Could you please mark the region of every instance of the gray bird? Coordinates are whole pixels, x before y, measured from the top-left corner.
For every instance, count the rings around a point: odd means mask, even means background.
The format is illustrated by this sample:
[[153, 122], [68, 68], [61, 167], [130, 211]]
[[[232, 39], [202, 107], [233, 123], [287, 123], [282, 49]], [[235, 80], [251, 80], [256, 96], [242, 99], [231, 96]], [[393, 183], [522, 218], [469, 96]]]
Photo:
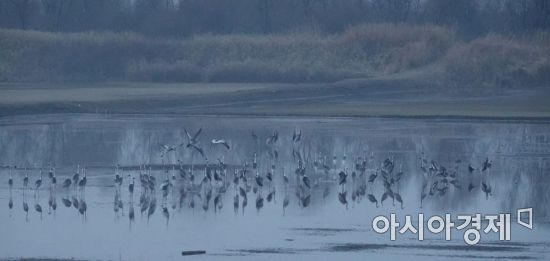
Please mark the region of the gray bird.
[[394, 193], [394, 197], [396, 201], [400, 203], [402, 210], [403, 208], [403, 202], [401, 197], [399, 193]]
[[256, 200], [256, 209], [259, 210], [263, 207], [264, 200], [262, 196], [261, 198], [261, 194], [260, 196], [259, 194]]
[[340, 202], [340, 203], [347, 206], [348, 204], [346, 197], [347, 197], [347, 191], [343, 191], [345, 192], [341, 192], [338, 194], [338, 198]]
[[378, 207], [378, 202], [375, 196], [371, 194], [368, 194], [367, 196], [369, 201], [376, 204], [377, 209]]
[[346, 183], [347, 175], [344, 171], [342, 171], [338, 174], [339, 178], [339, 185], [342, 185]]
[[482, 182], [482, 191], [486, 194], [486, 198], [487, 200], [490, 194], [491, 196], [491, 187], [487, 184], [484, 182]]
[[302, 180], [305, 186], [309, 189], [311, 188], [310, 185], [310, 180], [308, 176], [306, 175], [305, 174], [302, 178]]
[[206, 160], [207, 160], [207, 158], [202, 148], [201, 148], [194, 144], [190, 144], [186, 147], [192, 149], [193, 149], [198, 152], [199, 152], [200, 155]]
[[328, 186], [325, 186], [323, 193], [323, 199], [327, 199], [325, 198], [330, 194], [330, 190]]
[[79, 165], [77, 165], [77, 169], [75, 174], [73, 176], [73, 184], [76, 186], [78, 184], [79, 180], [80, 170]]
[[73, 181], [69, 178], [66, 178], [63, 183], [62, 186], [65, 189], [69, 188], [71, 186], [72, 182]]
[[491, 168], [492, 164], [492, 160], [491, 162], [488, 157], [487, 157], [483, 163], [482, 166], [482, 171], [484, 172], [490, 168]]
[[311, 199], [311, 194], [309, 194], [306, 196], [301, 198], [302, 207], [308, 207], [309, 203], [310, 205]]
[[63, 197], [62, 200], [63, 205], [65, 205], [65, 207], [70, 208], [72, 206], [72, 202], [67, 198]]
[[23, 179], [23, 187], [26, 189], [28, 185], [29, 181], [28, 173], [25, 168], [25, 177]]
[[202, 130], [202, 128], [200, 128], [192, 137], [189, 132], [185, 129], [184, 130], [186, 134], [187, 138], [187, 143], [186, 147], [189, 148], [197, 144], [198, 142], [198, 138]]
[[85, 201], [81, 199], [79, 202], [79, 205], [78, 210], [81, 215], [85, 215], [85, 214], [87, 210], [87, 205]]
[[37, 190], [41, 187], [42, 183], [42, 170], [40, 170], [40, 174], [39, 179], [35, 181], [35, 190]]
[[83, 169], [83, 175], [84, 175], [80, 181], [78, 182], [78, 186], [83, 189], [83, 187], [84, 189], [87, 183], [87, 178], [85, 169]]
[[28, 202], [23, 202], [23, 208], [24, 212], [27, 212], [28, 214], [29, 208], [29, 207], [27, 203]]
[[34, 207], [35, 207], [36, 212], [39, 212], [42, 216], [42, 208], [40, 204], [36, 203]]
[[368, 182], [369, 183], [373, 183], [376, 179], [378, 175], [378, 171], [377, 171], [373, 174], [369, 175]]
[[298, 133], [295, 128], [293, 135], [293, 142], [296, 143], [300, 141], [302, 134], [301, 130], [300, 129]]
[[11, 168], [9, 168], [9, 178], [8, 183], [10, 190], [12, 189], [13, 185], [13, 180]]
[[263, 176], [262, 178], [259, 174], [259, 172], [257, 172], [256, 175], [255, 179], [256, 183], [259, 187], [263, 187]]
[[275, 190], [274, 190], [270, 192], [266, 197], [267, 202], [271, 202], [275, 195]]
[[420, 208], [424, 207], [423, 206], [423, 202], [424, 200], [427, 196], [426, 192], [423, 190], [421, 193], [420, 204], [421, 202]]

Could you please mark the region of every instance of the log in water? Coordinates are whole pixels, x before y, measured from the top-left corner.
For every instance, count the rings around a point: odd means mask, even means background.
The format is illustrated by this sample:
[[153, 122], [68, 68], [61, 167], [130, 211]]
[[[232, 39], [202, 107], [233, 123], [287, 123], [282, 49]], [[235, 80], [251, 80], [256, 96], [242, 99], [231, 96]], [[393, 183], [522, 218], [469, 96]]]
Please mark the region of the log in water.
[[207, 252], [203, 250], [194, 250], [192, 251], [182, 251], [182, 256], [197, 255], [205, 254]]

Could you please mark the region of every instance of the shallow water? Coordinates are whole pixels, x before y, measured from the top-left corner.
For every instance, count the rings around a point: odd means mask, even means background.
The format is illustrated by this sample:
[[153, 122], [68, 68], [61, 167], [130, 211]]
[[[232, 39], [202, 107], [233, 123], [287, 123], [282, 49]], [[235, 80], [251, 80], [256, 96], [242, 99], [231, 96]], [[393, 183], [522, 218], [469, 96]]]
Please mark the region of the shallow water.
[[[140, 116], [48, 115], [0, 118], [0, 162], [3, 166], [0, 188], [0, 258], [36, 257], [59, 258], [139, 260], [178, 260], [184, 250], [205, 250], [207, 254], [193, 257], [197, 259], [314, 259], [319, 260], [379, 258], [432, 260], [451, 259], [547, 259], [550, 255], [547, 223], [550, 219], [548, 183], [547, 173], [550, 168], [550, 123], [442, 121], [434, 120], [315, 118], [179, 117], [166, 115]], [[424, 241], [418, 241], [413, 233], [398, 234], [396, 241], [389, 241], [389, 233], [377, 234], [372, 229], [371, 222], [375, 215], [395, 213], [399, 219], [422, 212], [426, 215], [515, 213], [516, 208], [533, 207], [535, 227], [531, 230], [520, 226], [513, 220], [511, 241], [499, 241], [497, 234], [482, 234], [479, 245], [469, 246], [462, 241], [462, 231], [453, 230], [452, 241], [445, 241], [443, 235], [426, 233]], [[352, 201], [352, 192], [388, 158], [393, 159], [396, 171], [403, 169], [403, 178], [391, 187], [403, 197], [403, 208], [388, 199], [378, 208], [360, 194]], [[194, 150], [181, 147], [161, 158], [160, 144], [176, 145], [186, 141], [184, 128], [193, 133], [201, 127], [200, 144], [213, 167], [221, 158], [227, 166], [226, 181], [208, 183], [214, 192], [205, 211], [204, 187], [196, 195], [190, 192], [180, 202], [179, 189], [194, 190], [203, 177], [205, 160]], [[461, 187], [451, 187], [444, 196], [428, 196], [420, 210], [420, 193], [424, 179], [421, 169], [421, 157], [452, 170], [456, 166]], [[241, 169], [244, 163], [252, 164], [255, 152], [257, 156], [259, 173], [264, 176], [274, 164], [274, 182], [266, 182], [258, 193], [247, 192], [248, 204], [243, 210], [241, 197], [236, 212], [233, 203], [236, 187], [232, 184], [234, 168]], [[147, 199], [157, 199], [155, 211], [140, 212], [140, 196], [143, 190], [138, 179], [140, 164], [147, 164], [158, 181], [156, 193], [147, 193]], [[352, 173], [357, 156], [368, 160], [365, 175], [352, 179], [350, 174], [344, 189], [337, 184], [336, 173], [347, 168]], [[74, 174], [77, 164], [86, 167], [88, 181], [85, 189], [60, 188], [64, 179]], [[307, 173], [312, 182], [312, 189], [305, 189], [294, 173], [298, 163], [292, 155], [293, 147], [308, 162]], [[180, 178], [178, 159], [186, 170], [192, 165], [196, 177], [193, 189]], [[159, 187], [166, 176], [164, 169], [169, 169], [168, 177], [175, 175], [174, 185], [165, 200]], [[368, 185], [366, 193], [374, 195], [379, 202], [384, 191], [379, 177], [373, 185]], [[484, 173], [478, 170], [471, 174], [467, 171], [468, 163], [479, 169], [486, 158], [492, 159], [492, 167]], [[87, 208], [82, 214], [73, 205], [66, 207], [61, 200], [74, 198], [80, 203], [86, 202]], [[117, 163], [124, 179], [119, 193], [113, 182]], [[46, 172], [55, 165], [58, 184], [53, 190]], [[232, 149], [208, 145], [213, 138], [227, 139]], [[32, 189], [42, 166], [44, 170], [43, 184], [37, 192]], [[331, 167], [327, 173], [313, 166], [315, 159], [322, 160]], [[133, 196], [128, 191], [129, 173], [137, 177]], [[493, 188], [488, 199], [480, 188], [482, 179]], [[18, 168], [12, 171], [15, 186], [10, 190], [7, 183], [10, 165]], [[347, 190], [348, 205], [339, 203], [338, 194], [343, 189]], [[302, 139], [294, 144], [291, 137], [295, 129], [303, 131]], [[266, 141], [277, 130], [280, 139], [273, 145], [267, 145]], [[220, 203], [215, 207], [213, 202], [221, 186], [228, 191], [219, 194]], [[22, 180], [27, 173], [30, 177], [29, 188], [23, 189]], [[249, 185], [254, 185], [254, 170], [247, 175]], [[256, 208], [256, 201], [261, 195], [264, 203], [262, 208]], [[282, 176], [283, 170], [291, 179], [285, 186]], [[470, 183], [477, 185], [470, 193], [465, 187]], [[304, 206], [304, 195], [310, 195], [310, 203]], [[129, 217], [133, 205], [135, 216], [132, 222]], [[55, 200], [57, 207], [55, 211], [48, 204]], [[23, 201], [29, 205], [28, 214], [23, 209]], [[41, 205], [42, 213], [35, 211], [35, 204]], [[290, 202], [283, 210], [285, 196]], [[266, 197], [275, 190], [269, 203]], [[254, 141], [251, 132], [260, 137]], [[278, 155], [276, 159], [272, 156], [275, 149]], [[8, 207], [11, 198], [13, 209]]]

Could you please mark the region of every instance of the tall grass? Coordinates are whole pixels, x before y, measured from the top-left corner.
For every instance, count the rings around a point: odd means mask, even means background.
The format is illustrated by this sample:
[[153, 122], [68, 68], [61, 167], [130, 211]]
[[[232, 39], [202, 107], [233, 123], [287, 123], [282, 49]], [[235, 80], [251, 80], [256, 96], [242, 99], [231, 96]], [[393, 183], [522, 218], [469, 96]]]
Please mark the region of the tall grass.
[[549, 71], [549, 52], [547, 35], [539, 35], [530, 39], [514, 39], [493, 35], [464, 43], [457, 40], [453, 31], [442, 27], [426, 25], [386, 24], [369, 24], [350, 28], [340, 34], [323, 35], [304, 32], [270, 35], [201, 35], [183, 39], [156, 39], [128, 33], [51, 33], [0, 29], [0, 81], [90, 81], [119, 80], [167, 82], [324, 82], [356, 77], [367, 77], [375, 75], [392, 74], [433, 64], [442, 65], [450, 81], [489, 84], [548, 83]]
[[488, 36], [474, 40], [468, 43], [458, 44], [450, 50], [444, 60], [446, 71], [451, 80], [455, 82], [472, 85], [511, 86], [517, 86], [524, 87], [527, 85], [550, 85], [550, 42], [547, 37], [541, 35], [527, 38], [514, 38], [495, 35], [488, 35]]
[[49, 33], [32, 31], [0, 30], [0, 81], [112, 80], [165, 81], [293, 82], [332, 81], [347, 78], [397, 72], [426, 64], [438, 58], [452, 42], [452, 33], [442, 28], [433, 26], [380, 25], [357, 26], [337, 35], [321, 35], [301, 32], [277, 35], [205, 35], [184, 39], [149, 39], [135, 34], [95, 33]]
[[338, 39], [338, 48], [347, 51], [346, 57], [357, 57], [359, 60], [367, 62], [377, 72], [393, 73], [422, 66], [433, 62], [439, 59], [450, 48], [454, 41], [454, 33], [445, 28], [434, 26], [415, 26], [388, 24], [371, 24], [352, 28], [343, 33]]

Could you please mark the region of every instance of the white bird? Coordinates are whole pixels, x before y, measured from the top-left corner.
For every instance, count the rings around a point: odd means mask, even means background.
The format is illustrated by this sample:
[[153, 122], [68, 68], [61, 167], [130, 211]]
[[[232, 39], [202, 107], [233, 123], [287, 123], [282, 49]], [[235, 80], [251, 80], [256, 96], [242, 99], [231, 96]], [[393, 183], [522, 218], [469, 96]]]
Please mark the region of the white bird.
[[228, 144], [226, 140], [222, 139], [212, 139], [211, 142], [212, 145], [220, 144], [222, 145], [228, 149], [230, 149], [230, 145]]

